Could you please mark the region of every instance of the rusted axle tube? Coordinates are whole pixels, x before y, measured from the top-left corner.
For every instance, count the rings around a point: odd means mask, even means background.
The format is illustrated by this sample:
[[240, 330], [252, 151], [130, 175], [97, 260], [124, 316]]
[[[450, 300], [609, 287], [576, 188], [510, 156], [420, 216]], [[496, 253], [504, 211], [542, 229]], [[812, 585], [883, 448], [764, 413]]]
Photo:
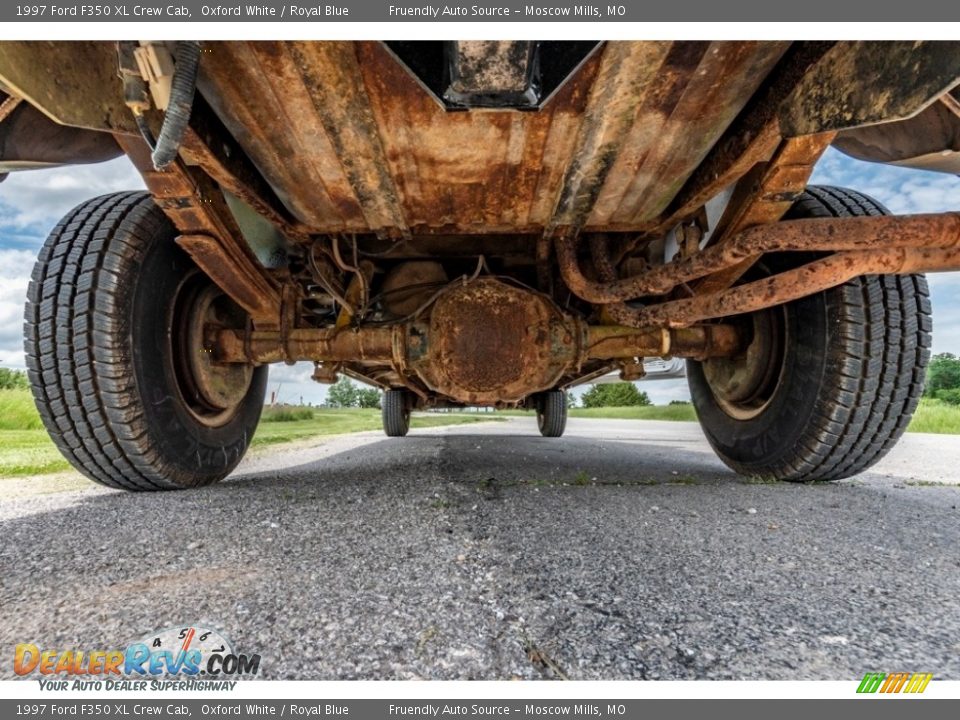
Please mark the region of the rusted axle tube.
[[309, 360], [330, 362], [370, 360], [378, 362], [390, 363], [393, 358], [395, 330], [390, 327], [368, 327], [357, 330], [349, 329], [292, 329], [284, 340], [280, 331], [250, 331], [221, 329], [206, 337], [217, 362], [266, 364], [288, 360], [293, 361]]
[[639, 357], [683, 357], [701, 360], [711, 358], [733, 356], [743, 348], [740, 333], [733, 325], [716, 324], [681, 328], [648, 328], [642, 329], [620, 326], [589, 326], [586, 353], [587, 359], [602, 360], [625, 359]]
[[562, 277], [570, 289], [582, 299], [599, 304], [609, 304], [645, 296], [666, 294], [678, 285], [706, 276], [736, 265], [747, 258], [770, 252], [797, 251], [862, 251], [875, 249], [883, 251], [893, 248], [937, 248], [944, 249], [960, 247], [960, 214], [955, 213], [843, 218], [820, 218], [786, 221], [749, 228], [728, 242], [704, 250], [684, 259], [667, 263], [633, 277], [606, 282], [594, 282], [583, 276], [577, 257], [578, 239], [571, 235], [560, 235], [555, 242]]
[[752, 312], [785, 303], [838, 286], [858, 276], [874, 274], [907, 274], [923, 272], [960, 270], [960, 249], [914, 248], [897, 248], [893, 249], [837, 253], [785, 272], [717, 293], [663, 303], [635, 309], [620, 305], [616, 314], [619, 323], [635, 324], [639, 327], [677, 327], [711, 319]]
[[[291, 331], [285, 342], [280, 331], [246, 331], [229, 329], [213, 329], [207, 336], [216, 362], [264, 364], [289, 360], [301, 361], [352, 362], [363, 360], [403, 367], [407, 359], [408, 325], [398, 325], [389, 328], [371, 327], [338, 330], [320, 329], [296, 329]], [[572, 365], [591, 359], [611, 360], [638, 357], [690, 357], [698, 359], [731, 356], [741, 349], [741, 341], [737, 329], [729, 325], [716, 324], [673, 329], [611, 326], [590, 326], [584, 328], [586, 336], [581, 358], [572, 349], [569, 361]]]

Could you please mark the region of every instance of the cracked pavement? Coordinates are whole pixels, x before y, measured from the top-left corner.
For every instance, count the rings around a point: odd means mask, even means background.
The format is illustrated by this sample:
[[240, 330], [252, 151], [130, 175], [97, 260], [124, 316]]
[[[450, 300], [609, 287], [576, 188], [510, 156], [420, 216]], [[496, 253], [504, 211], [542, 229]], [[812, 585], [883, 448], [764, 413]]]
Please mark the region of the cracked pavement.
[[[196, 624], [221, 630], [240, 652], [262, 654], [261, 678], [298, 679], [854, 679], [868, 670], [933, 672], [938, 679], [960, 679], [960, 521], [959, 446], [951, 436], [910, 435], [874, 470], [849, 481], [824, 485], [756, 484], [732, 474], [713, 456], [696, 424], [572, 419], [562, 440], [540, 438], [533, 420], [517, 417], [507, 422], [414, 431], [405, 439], [386, 439], [377, 432], [318, 439], [254, 455], [218, 486], [172, 493], [127, 494], [90, 485], [53, 492], [44, 481], [20, 478], [0, 502], [0, 653], [10, 658], [18, 641], [58, 648], [113, 648], [165, 627]], [[12, 676], [12, 662], [2, 662], [0, 677]]]

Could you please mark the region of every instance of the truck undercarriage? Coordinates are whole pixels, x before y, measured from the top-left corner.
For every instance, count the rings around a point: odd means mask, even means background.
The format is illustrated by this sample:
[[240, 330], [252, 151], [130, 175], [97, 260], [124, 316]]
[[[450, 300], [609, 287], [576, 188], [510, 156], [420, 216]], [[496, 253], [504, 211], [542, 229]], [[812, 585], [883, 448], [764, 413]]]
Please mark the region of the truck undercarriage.
[[52, 435], [71, 462], [95, 480], [130, 490], [190, 486], [219, 480], [239, 462], [257, 423], [268, 363], [312, 360], [319, 383], [344, 374], [383, 388], [387, 434], [405, 435], [412, 408], [473, 405], [536, 408], [544, 436], [563, 434], [565, 389], [618, 370], [627, 381], [642, 377], [644, 358], [687, 357], [692, 397], [705, 432], [722, 459], [738, 471], [787, 479], [830, 480], [860, 472], [894, 445], [916, 406], [929, 353], [930, 311], [923, 272], [960, 270], [960, 214], [896, 216], [857, 191], [807, 186], [813, 166], [830, 145], [858, 159], [960, 174], [960, 42], [215, 42], [211, 43], [5, 42], [0, 44], [0, 172], [129, 156], [150, 192], [108, 196], [80, 206], [53, 231], [36, 268], [26, 312], [28, 366], [39, 409]]

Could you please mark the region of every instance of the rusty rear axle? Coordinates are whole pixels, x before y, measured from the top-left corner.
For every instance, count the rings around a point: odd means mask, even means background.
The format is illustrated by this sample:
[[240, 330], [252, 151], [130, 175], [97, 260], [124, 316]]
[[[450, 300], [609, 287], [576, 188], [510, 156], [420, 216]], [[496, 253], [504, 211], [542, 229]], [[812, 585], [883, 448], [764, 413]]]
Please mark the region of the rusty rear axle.
[[[281, 331], [248, 331], [236, 329], [208, 328], [208, 342], [216, 362], [265, 364], [288, 361], [356, 362], [365, 361], [389, 364], [406, 356], [407, 337], [418, 337], [413, 325], [401, 324], [388, 327], [370, 327], [335, 329], [293, 329], [284, 341]], [[613, 360], [648, 357], [679, 357], [699, 359], [731, 356], [740, 349], [741, 339], [737, 327], [727, 324], [705, 324], [682, 328], [638, 328], [619, 326], [584, 326], [586, 335], [582, 353], [575, 360]]]
[[561, 387], [565, 378], [580, 376], [590, 361], [607, 361], [614, 366], [635, 358], [677, 356], [701, 359], [732, 356], [744, 346], [737, 328], [729, 325], [706, 325], [677, 329], [641, 329], [613, 326], [591, 326], [579, 318], [562, 311], [548, 296], [487, 277], [460, 283], [450, 283], [429, 308], [429, 313], [387, 326], [374, 325], [320, 329], [298, 328], [270, 330], [239, 330], [208, 325], [205, 342], [216, 363], [264, 363], [305, 360], [327, 363], [342, 363], [391, 368], [401, 384], [413, 379], [438, 395], [469, 404], [517, 403], [537, 392]]

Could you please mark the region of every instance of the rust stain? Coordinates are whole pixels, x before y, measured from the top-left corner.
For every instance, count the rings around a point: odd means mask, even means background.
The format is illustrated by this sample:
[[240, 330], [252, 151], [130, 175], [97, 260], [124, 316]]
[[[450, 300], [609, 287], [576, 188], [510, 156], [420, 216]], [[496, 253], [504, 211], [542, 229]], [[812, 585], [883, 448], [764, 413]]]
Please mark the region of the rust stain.
[[365, 229], [365, 222], [331, 146], [313, 110], [293, 62], [283, 44], [266, 42], [223, 42], [205, 44], [199, 86], [205, 97], [292, 213], [301, 221], [313, 227], [334, 223], [342, 230]]
[[605, 280], [598, 282], [588, 279], [580, 269], [577, 253], [577, 238], [566, 235], [558, 238], [556, 244], [561, 273], [569, 288], [582, 298], [595, 303], [608, 304], [649, 295], [663, 295], [678, 285], [738, 266], [745, 260], [770, 252], [799, 251], [847, 251], [884, 250], [892, 248], [954, 248], [960, 245], [960, 213], [942, 213], [899, 216], [876, 216], [793, 220], [756, 226], [745, 230], [728, 242], [713, 246], [684, 259], [658, 266], [631, 278], [614, 279], [609, 268], [604, 269]]
[[668, 205], [756, 90], [786, 50], [790, 43], [778, 42], [712, 42], [697, 69], [691, 73], [687, 72], [687, 86], [640, 168], [633, 174], [630, 188], [611, 220], [615, 222], [634, 224], [646, 223], [657, 217]]
[[776, 275], [712, 294], [668, 302], [637, 310], [632, 319], [640, 326], [678, 327], [709, 319], [726, 317], [753, 312], [785, 303], [838, 286], [858, 276], [874, 274], [909, 274], [921, 272], [948, 271], [960, 270], [960, 248], [894, 248], [841, 252]]

